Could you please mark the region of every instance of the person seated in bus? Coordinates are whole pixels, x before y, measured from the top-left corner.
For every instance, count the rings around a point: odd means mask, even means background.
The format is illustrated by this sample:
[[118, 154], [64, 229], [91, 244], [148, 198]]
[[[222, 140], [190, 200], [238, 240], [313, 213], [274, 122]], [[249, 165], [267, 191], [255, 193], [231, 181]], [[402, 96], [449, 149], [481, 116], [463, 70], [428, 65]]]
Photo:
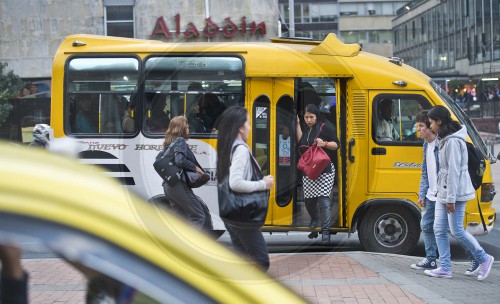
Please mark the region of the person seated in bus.
[[205, 128], [209, 131], [216, 131], [217, 127], [218, 120], [217, 119], [227, 107], [220, 101], [216, 94], [210, 93], [206, 94], [198, 96], [197, 101], [200, 108], [200, 111], [198, 115], [203, 121]]
[[78, 108], [75, 120], [75, 124], [73, 132], [76, 133], [97, 133], [97, 124], [98, 126], [97, 117], [97, 111], [94, 111], [92, 107], [92, 102], [91, 95], [83, 94], [85, 95], [79, 95], [77, 99], [77, 106]]
[[378, 102], [378, 106], [377, 125], [376, 134], [377, 140], [386, 141], [399, 140], [399, 134], [392, 121], [393, 105], [392, 100], [388, 99], [383, 99]]
[[131, 133], [135, 132], [135, 121], [133, 117], [132, 116], [132, 112], [133, 110], [129, 107], [123, 111], [122, 122], [121, 127], [122, 125], [122, 131], [125, 133]]
[[209, 131], [205, 126], [204, 122], [199, 115], [200, 115], [200, 107], [198, 103], [199, 102], [194, 101], [188, 108], [186, 112], [186, 117], [188, 121], [190, 134], [191, 133], [208, 133]]

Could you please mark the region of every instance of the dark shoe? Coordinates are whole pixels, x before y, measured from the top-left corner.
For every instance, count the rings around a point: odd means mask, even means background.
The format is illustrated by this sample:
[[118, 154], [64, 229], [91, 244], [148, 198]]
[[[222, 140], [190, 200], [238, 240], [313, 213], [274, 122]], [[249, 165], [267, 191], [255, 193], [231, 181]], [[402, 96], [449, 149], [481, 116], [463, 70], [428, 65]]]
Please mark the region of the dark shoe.
[[308, 238], [313, 239], [313, 238], [317, 238], [318, 236], [318, 232], [315, 231], [311, 232], [308, 236]]
[[328, 230], [323, 230], [322, 233], [322, 242], [325, 243], [329, 243], [330, 241], [330, 231]]
[[311, 219], [310, 224], [309, 222], [309, 227], [312, 228], [316, 228], [317, 226], [317, 219]]
[[423, 260], [416, 264], [412, 264], [411, 267], [413, 269], [422, 270], [432, 270], [437, 268], [437, 265], [435, 260], [424, 258]]
[[471, 260], [468, 269], [463, 273], [467, 276], [470, 276], [478, 274], [480, 270], [480, 263], [475, 260]]

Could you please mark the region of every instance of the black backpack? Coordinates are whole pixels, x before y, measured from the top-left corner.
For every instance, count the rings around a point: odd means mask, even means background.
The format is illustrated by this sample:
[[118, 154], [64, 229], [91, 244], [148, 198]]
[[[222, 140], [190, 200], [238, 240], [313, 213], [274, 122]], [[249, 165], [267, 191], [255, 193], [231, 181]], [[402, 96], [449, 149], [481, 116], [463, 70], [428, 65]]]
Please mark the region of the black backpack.
[[484, 173], [486, 166], [485, 160], [482, 154], [472, 143], [466, 142], [466, 144], [468, 155], [468, 169], [471, 180], [473, 185], [476, 190], [481, 186]]

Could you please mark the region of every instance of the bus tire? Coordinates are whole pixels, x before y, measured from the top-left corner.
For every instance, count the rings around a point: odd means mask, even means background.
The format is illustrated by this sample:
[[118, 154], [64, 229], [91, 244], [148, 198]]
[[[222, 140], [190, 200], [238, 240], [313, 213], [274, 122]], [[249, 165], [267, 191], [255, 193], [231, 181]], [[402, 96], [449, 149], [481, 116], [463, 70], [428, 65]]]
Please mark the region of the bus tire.
[[366, 251], [379, 252], [385, 253], [400, 254], [406, 255], [411, 253], [417, 245], [420, 237], [420, 228], [418, 220], [408, 209], [403, 206], [386, 205], [379, 207], [371, 207], [361, 221], [358, 233], [360, 242]]

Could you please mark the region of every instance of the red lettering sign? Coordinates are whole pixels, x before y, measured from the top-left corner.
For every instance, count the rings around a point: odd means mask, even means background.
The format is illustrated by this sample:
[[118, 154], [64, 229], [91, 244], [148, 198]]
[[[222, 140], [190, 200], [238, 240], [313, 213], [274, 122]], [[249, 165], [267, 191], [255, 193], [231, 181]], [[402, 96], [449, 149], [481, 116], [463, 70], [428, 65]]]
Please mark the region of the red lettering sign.
[[[206, 24], [202, 31], [203, 35], [208, 38], [212, 38], [216, 36], [220, 33], [227, 38], [231, 38], [236, 36], [240, 32], [242, 36], [246, 36], [247, 32], [247, 26], [246, 17], [242, 16], [239, 27], [228, 17], [224, 19], [225, 24], [222, 28], [213, 21], [210, 17], [205, 19]], [[171, 33], [165, 22], [164, 17], [159, 17], [156, 21], [151, 37], [153, 39], [157, 39], [157, 36], [163, 36], [168, 39], [171, 38]], [[259, 35], [266, 36], [266, 27], [265, 22], [260, 22], [258, 25], [254, 20], [250, 24], [250, 28], [249, 35]], [[183, 37], [189, 39], [199, 37], [200, 33], [193, 22], [189, 22], [183, 32]], [[175, 28], [175, 34], [177, 38], [181, 33], [181, 17], [179, 13], [174, 16]]]
[[157, 35], [163, 35], [167, 38], [170, 38], [170, 33], [168, 28], [163, 18], [164, 17], [159, 17], [157, 20], [153, 30], [153, 32], [151, 36], [154, 38]]

